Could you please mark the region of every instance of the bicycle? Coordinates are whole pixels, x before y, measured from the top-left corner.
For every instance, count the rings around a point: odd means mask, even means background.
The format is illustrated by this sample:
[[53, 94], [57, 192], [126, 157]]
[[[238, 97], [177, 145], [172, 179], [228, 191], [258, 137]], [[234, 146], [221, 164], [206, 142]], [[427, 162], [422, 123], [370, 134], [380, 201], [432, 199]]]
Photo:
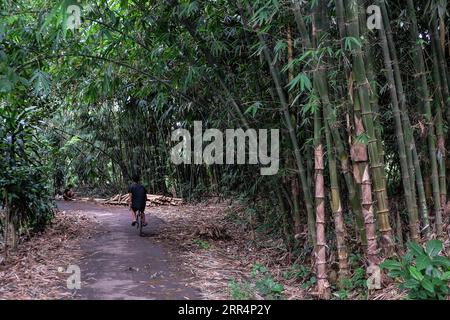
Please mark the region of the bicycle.
[[144, 226], [144, 211], [140, 210], [137, 210], [136, 215], [136, 222], [137, 220], [136, 226], [139, 231], [139, 234], [142, 238], [143, 234], [142, 230]]

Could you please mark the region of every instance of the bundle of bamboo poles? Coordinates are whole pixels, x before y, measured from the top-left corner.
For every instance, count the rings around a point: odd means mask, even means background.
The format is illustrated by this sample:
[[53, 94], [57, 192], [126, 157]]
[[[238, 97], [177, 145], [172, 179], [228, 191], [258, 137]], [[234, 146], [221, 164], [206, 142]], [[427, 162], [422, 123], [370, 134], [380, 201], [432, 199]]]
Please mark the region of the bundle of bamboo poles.
[[[166, 196], [158, 195], [147, 194], [147, 206], [170, 205], [176, 206], [179, 205], [183, 202], [183, 199], [179, 198], [170, 197]], [[103, 201], [104, 204], [121, 205], [127, 205], [129, 201], [129, 194], [118, 194], [116, 195]]]

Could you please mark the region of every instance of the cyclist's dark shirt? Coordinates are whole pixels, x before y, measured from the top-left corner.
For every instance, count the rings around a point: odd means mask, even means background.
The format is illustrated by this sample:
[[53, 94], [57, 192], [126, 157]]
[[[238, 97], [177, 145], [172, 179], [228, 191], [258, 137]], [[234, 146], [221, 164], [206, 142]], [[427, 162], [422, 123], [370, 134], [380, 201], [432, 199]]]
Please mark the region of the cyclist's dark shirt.
[[135, 209], [144, 209], [146, 204], [147, 194], [145, 187], [138, 183], [134, 183], [129, 187], [128, 192], [132, 194], [131, 199], [131, 207]]

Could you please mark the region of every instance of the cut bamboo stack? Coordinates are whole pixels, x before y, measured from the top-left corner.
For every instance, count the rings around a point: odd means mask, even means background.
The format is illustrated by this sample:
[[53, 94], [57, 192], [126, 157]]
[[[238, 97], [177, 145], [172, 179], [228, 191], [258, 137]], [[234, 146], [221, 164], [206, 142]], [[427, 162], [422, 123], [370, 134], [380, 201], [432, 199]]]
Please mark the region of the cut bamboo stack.
[[[179, 198], [175, 198], [166, 196], [158, 195], [147, 194], [147, 201], [146, 205], [149, 206], [170, 205], [175, 206], [182, 204], [183, 200], [184, 199]], [[129, 194], [119, 194], [107, 199], [103, 202], [104, 204], [119, 205], [127, 205], [129, 200]]]

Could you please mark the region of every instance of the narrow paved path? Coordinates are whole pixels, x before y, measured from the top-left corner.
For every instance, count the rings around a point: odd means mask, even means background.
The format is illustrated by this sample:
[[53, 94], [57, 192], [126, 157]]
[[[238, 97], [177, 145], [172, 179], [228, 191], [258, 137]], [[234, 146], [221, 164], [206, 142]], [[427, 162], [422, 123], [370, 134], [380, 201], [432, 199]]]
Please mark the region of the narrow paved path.
[[178, 268], [180, 264], [175, 255], [171, 254], [169, 246], [156, 242], [151, 236], [158, 233], [158, 227], [165, 222], [152, 215], [147, 215], [147, 220], [149, 224], [145, 229], [145, 235], [140, 237], [136, 228], [131, 227], [131, 218], [130, 213], [126, 207], [116, 207], [102, 206], [94, 203], [73, 201], [75, 202], [58, 202], [59, 209], [67, 212], [77, 211], [94, 218], [99, 222], [96, 233], [89, 239], [83, 240], [81, 246], [84, 253], [83, 257], [79, 263], [81, 269], [82, 287], [75, 298], [83, 299], [201, 299], [200, 291], [189, 287], [186, 283], [190, 276]]

